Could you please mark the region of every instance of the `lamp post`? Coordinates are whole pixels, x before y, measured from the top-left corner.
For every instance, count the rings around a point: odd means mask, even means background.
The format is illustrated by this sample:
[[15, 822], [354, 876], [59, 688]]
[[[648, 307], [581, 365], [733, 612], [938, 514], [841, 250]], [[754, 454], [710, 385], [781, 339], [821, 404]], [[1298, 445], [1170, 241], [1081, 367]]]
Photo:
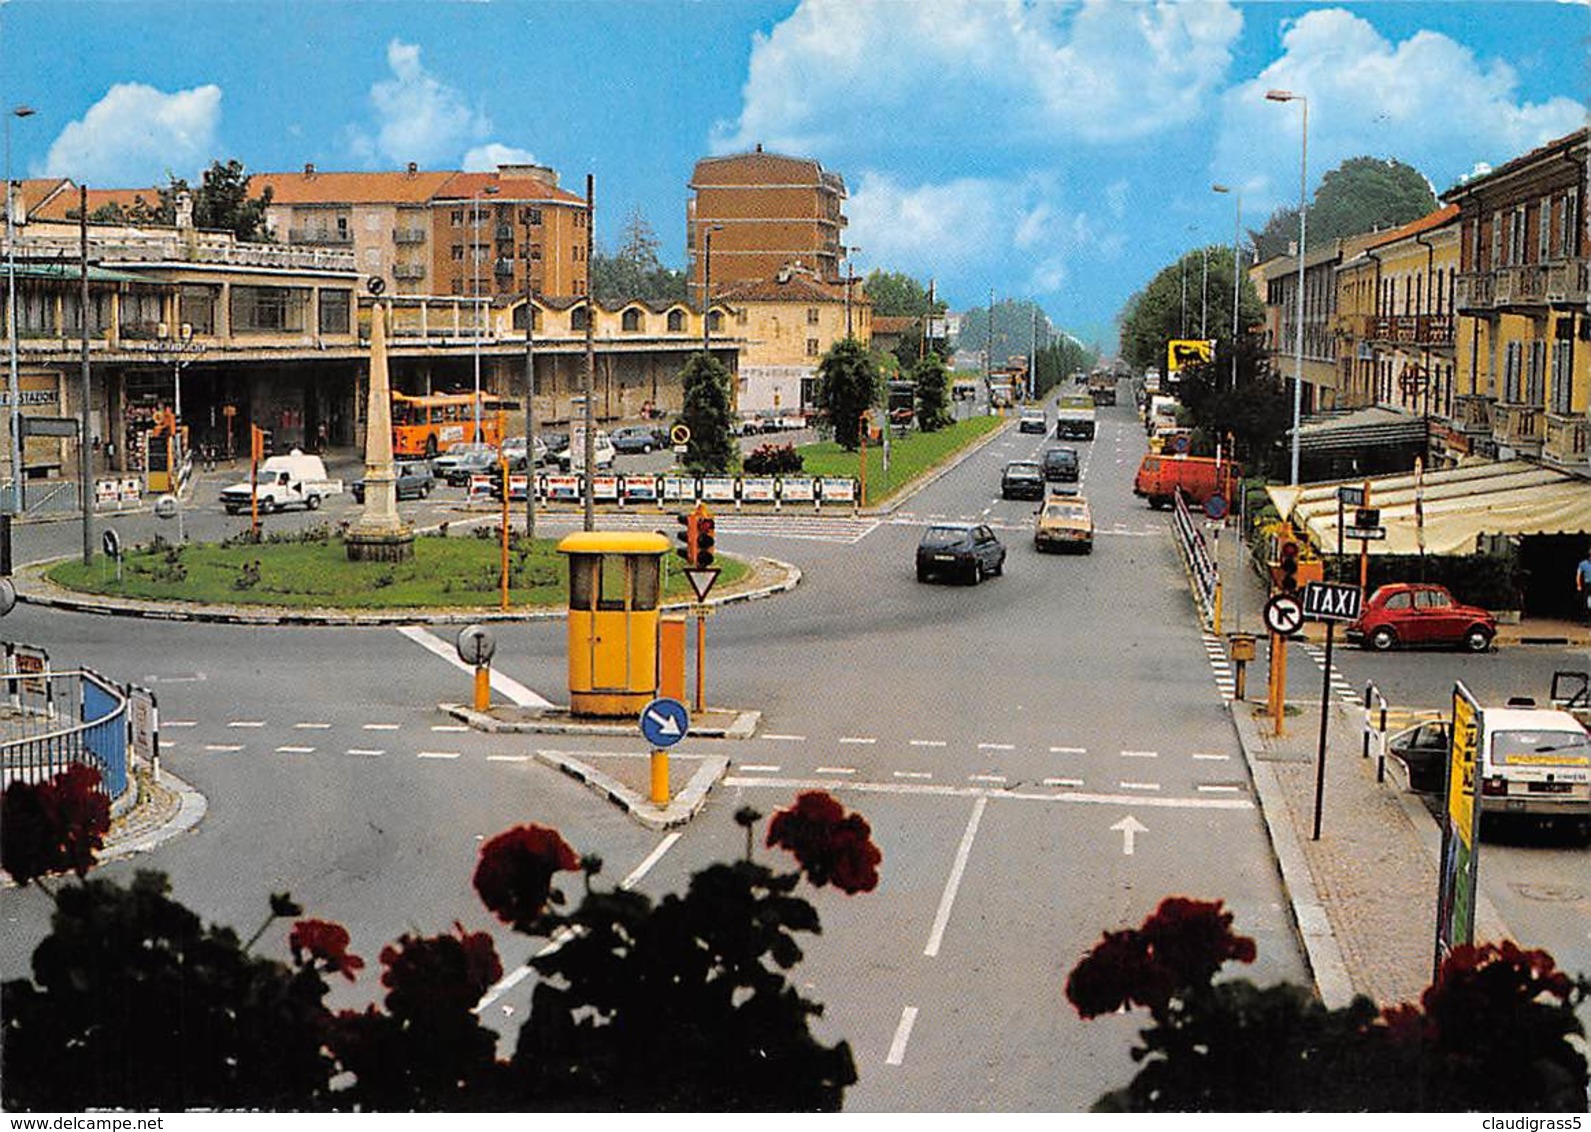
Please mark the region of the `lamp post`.
[[1201, 277], [1201, 313], [1200, 334], [1201, 340], [1207, 339], [1208, 287], [1208, 260], [1209, 248], [1207, 243], [1201, 249], [1202, 254]]
[[723, 230], [722, 224], [713, 224], [703, 228], [703, 299], [702, 306], [703, 328], [703, 353], [710, 358], [710, 327], [711, 283], [711, 255], [712, 233]]
[[1222, 184], [1212, 184], [1212, 192], [1234, 195], [1236, 207], [1235, 214], [1233, 252], [1233, 292], [1232, 315], [1231, 364], [1231, 383], [1234, 393], [1237, 387], [1237, 344], [1239, 327], [1240, 279], [1239, 257], [1242, 208], [1241, 191]]
[[1297, 276], [1295, 352], [1295, 376], [1291, 452], [1291, 486], [1299, 483], [1300, 429], [1303, 376], [1303, 334], [1306, 237], [1308, 107], [1306, 96], [1291, 91], [1274, 89], [1266, 92], [1266, 99], [1275, 102], [1299, 101], [1302, 106], [1298, 265]]
[[535, 481], [537, 464], [534, 453], [535, 431], [534, 397], [535, 393], [534, 366], [534, 285], [530, 255], [531, 235], [530, 210], [526, 208], [524, 225], [525, 239], [523, 259], [525, 275], [525, 311], [526, 315], [525, 366], [526, 405], [525, 429], [526, 449], [526, 539], [533, 540], [535, 536]]
[[5, 209], [5, 252], [8, 291], [7, 334], [9, 345], [9, 370], [8, 389], [10, 406], [9, 425], [12, 489], [7, 510], [14, 514], [22, 512], [22, 452], [21, 445], [18, 334], [13, 231], [15, 204], [15, 194], [11, 176], [11, 123], [13, 118], [26, 118], [36, 113], [34, 108], [18, 104], [6, 113], [4, 132], [4, 155], [6, 190]]
[[480, 270], [481, 264], [480, 231], [480, 201], [482, 192], [490, 196], [498, 191], [496, 185], [486, 185], [472, 195], [473, 215], [471, 247], [471, 273], [473, 310], [473, 428], [472, 443], [481, 443], [481, 356], [482, 316]]

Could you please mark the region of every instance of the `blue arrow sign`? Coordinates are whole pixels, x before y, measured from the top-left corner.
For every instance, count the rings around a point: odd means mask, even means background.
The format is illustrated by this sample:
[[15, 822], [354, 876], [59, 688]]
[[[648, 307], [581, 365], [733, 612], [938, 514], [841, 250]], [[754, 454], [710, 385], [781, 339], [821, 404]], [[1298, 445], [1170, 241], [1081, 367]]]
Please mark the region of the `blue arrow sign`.
[[689, 730], [689, 715], [685, 706], [677, 700], [659, 697], [647, 704], [640, 716], [640, 727], [644, 738], [655, 748], [669, 747], [683, 739]]

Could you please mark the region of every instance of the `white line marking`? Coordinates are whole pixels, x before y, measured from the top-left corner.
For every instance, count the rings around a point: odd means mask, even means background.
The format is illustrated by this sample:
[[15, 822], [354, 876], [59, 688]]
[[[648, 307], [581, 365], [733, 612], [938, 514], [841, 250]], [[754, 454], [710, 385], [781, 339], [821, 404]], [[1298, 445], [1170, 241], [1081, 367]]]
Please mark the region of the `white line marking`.
[[1231, 758], [1228, 754], [1210, 753], [1195, 753], [1191, 757], [1196, 760], [1215, 761], [1227, 761]]
[[191, 720], [168, 720], [161, 723], [162, 728], [191, 728], [197, 726], [197, 721]]
[[893, 771], [894, 777], [902, 779], [923, 780], [932, 780], [932, 772]]
[[265, 727], [265, 721], [249, 720], [237, 720], [227, 723], [229, 728], [256, 729]]
[[[398, 626], [398, 632], [417, 644], [443, 659], [456, 668], [473, 676], [474, 668], [459, 659], [455, 646], [451, 643], [438, 638], [422, 626]], [[491, 687], [519, 706], [552, 707], [550, 701], [494, 668], [490, 674]]]
[[1051, 746], [1049, 749], [1051, 753], [1086, 754], [1087, 749], [1083, 747], [1061, 746]]
[[942, 748], [948, 745], [946, 741], [915, 739], [909, 740], [909, 745], [915, 747], [929, 747]]
[[1161, 788], [1159, 783], [1144, 783], [1136, 782], [1122, 781], [1118, 784], [1120, 789], [1133, 790], [1157, 791]]
[[815, 768], [815, 773], [822, 774], [850, 775], [856, 773], [856, 769], [848, 767], [820, 767]]
[[1158, 758], [1158, 752], [1153, 751], [1131, 750], [1121, 750], [1121, 756], [1127, 758]]
[[384, 755], [385, 751], [381, 749], [351, 748], [346, 751], [347, 755], [374, 757]]
[[417, 758], [428, 759], [437, 759], [448, 760], [460, 758], [459, 752], [425, 751], [421, 751], [417, 753]]
[[1233, 785], [1199, 784], [1196, 788], [1199, 792], [1220, 793], [1236, 793], [1240, 792], [1240, 787]]
[[958, 848], [924, 953], [926, 957], [937, 957], [959, 886], [981, 818], [987, 804], [987, 797], [980, 796], [975, 801], [970, 819]]
[[[668, 834], [660, 843], [620, 884], [620, 889], [627, 890], [633, 887], [683, 835], [677, 832]], [[527, 964], [520, 967], [500, 981], [486, 993], [473, 1009], [477, 1015], [494, 1003], [510, 989], [526, 978], [533, 969]], [[572, 933], [565, 930], [556, 935], [536, 954], [545, 955], [557, 950], [571, 937]]]
[[531, 756], [527, 755], [487, 755], [485, 761], [496, 762], [521, 763], [530, 761]]
[[766, 734], [761, 737], [766, 740], [775, 741], [785, 741], [802, 742], [806, 741], [806, 736], [801, 735], [783, 734]]
[[276, 748], [276, 752], [281, 753], [305, 754], [314, 752], [317, 748], [305, 746], [284, 745]]
[[1081, 787], [1084, 781], [1080, 779], [1064, 778], [1047, 778], [1041, 781], [1044, 786], [1065, 787]]
[[401, 725], [393, 723], [367, 723], [362, 726], [362, 730], [371, 731], [397, 731]]
[[431, 725], [431, 731], [435, 732], [464, 733], [469, 731], [469, 727], [465, 725]]
[[236, 752], [244, 749], [242, 745], [207, 744], [204, 749], [208, 751], [219, 752]]
[[782, 769], [779, 765], [767, 764], [748, 764], [740, 767], [740, 770], [747, 772], [776, 773]]
[[723, 780], [724, 786], [784, 790], [841, 790], [863, 794], [887, 794], [944, 797], [996, 798], [1000, 800], [1093, 805], [1123, 805], [1147, 808], [1252, 810], [1256, 807], [1250, 799], [1182, 796], [1151, 797], [1144, 794], [1058, 792], [1007, 786], [1004, 790], [970, 784], [886, 782], [857, 780], [838, 785], [832, 778], [761, 778], [729, 774]]
[[982, 782], [994, 784], [999, 784], [1007, 782], [1006, 776], [983, 774], [968, 775], [968, 781], [975, 782]]
[[875, 744], [877, 741], [875, 737], [841, 737], [838, 741], [842, 744], [862, 744], [866, 745]]
[[304, 729], [323, 730], [330, 729], [332, 724], [324, 722], [301, 722], [294, 725], [296, 729]]
[[910, 1005], [903, 1009], [902, 1015], [886, 1058], [886, 1065], [902, 1065], [906, 1049], [919, 1009]]
[[979, 750], [999, 750], [1006, 751], [1015, 749], [1014, 744], [986, 743], [980, 743], [977, 745]]

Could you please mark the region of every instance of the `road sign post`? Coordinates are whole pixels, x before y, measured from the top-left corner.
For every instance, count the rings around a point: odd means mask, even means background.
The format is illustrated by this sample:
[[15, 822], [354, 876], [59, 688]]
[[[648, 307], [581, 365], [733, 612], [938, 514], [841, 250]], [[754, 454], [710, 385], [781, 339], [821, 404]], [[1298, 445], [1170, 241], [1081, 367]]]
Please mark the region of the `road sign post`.
[[1312, 839], [1319, 841], [1322, 827], [1324, 776], [1329, 717], [1329, 698], [1333, 659], [1334, 628], [1338, 621], [1351, 622], [1359, 616], [1362, 591], [1357, 587], [1331, 581], [1307, 584], [1303, 592], [1303, 609], [1305, 616], [1327, 622], [1320, 707], [1320, 719]]
[[475, 666], [473, 709], [483, 713], [490, 708], [490, 662], [495, 652], [495, 640], [491, 634], [479, 625], [470, 625], [461, 631], [455, 643], [459, 657], [466, 664]]
[[683, 704], [671, 698], [659, 697], [648, 703], [641, 713], [639, 721], [641, 731], [651, 748], [650, 781], [650, 801], [659, 806], [666, 806], [670, 799], [668, 748], [682, 740], [689, 731], [690, 721], [689, 713]]
[[1303, 608], [1294, 593], [1277, 593], [1270, 598], [1263, 611], [1263, 619], [1270, 633], [1268, 708], [1273, 719], [1273, 733], [1277, 738], [1284, 735], [1286, 671], [1286, 639], [1302, 627], [1304, 616]]

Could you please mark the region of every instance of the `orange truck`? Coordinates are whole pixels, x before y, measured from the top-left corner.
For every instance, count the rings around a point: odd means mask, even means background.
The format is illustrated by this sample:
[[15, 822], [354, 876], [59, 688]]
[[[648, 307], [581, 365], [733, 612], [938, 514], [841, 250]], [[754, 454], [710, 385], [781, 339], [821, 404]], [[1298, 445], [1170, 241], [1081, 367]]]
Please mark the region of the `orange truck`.
[[1179, 489], [1190, 505], [1202, 505], [1215, 495], [1220, 495], [1231, 501], [1242, 469], [1232, 460], [1151, 453], [1143, 457], [1134, 481], [1134, 494], [1146, 499], [1151, 508], [1169, 507]]

